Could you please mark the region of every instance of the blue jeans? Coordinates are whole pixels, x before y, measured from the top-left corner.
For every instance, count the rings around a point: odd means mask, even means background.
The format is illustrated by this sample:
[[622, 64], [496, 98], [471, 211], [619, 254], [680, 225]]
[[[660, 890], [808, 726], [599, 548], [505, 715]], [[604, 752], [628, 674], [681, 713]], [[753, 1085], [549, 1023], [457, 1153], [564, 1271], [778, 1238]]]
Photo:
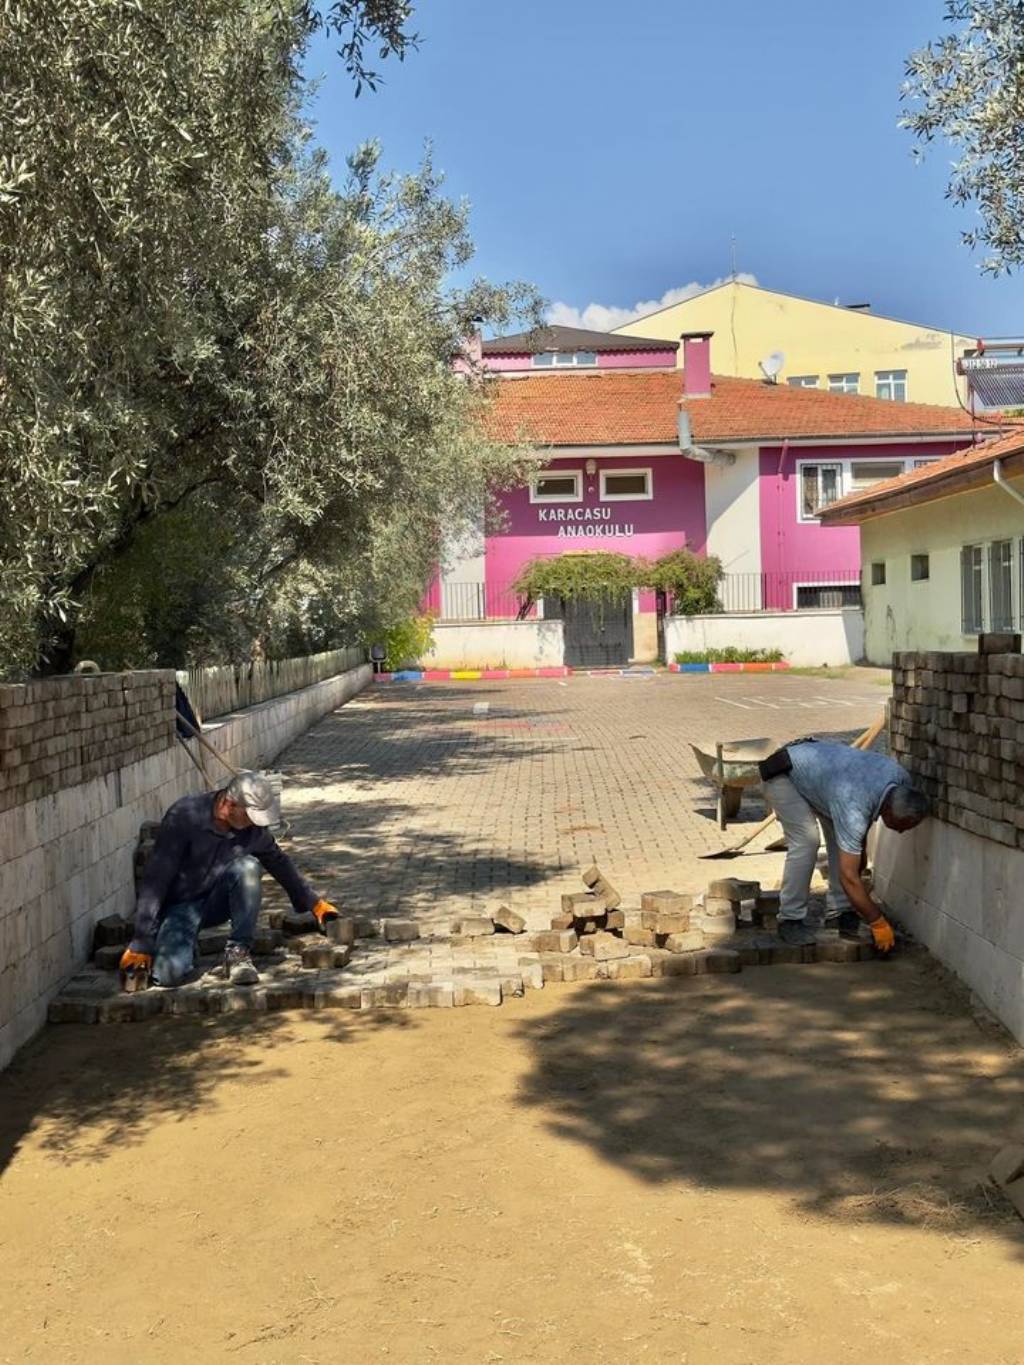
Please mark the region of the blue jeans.
[[261, 904], [261, 865], [254, 857], [244, 856], [232, 862], [203, 899], [172, 904], [164, 908], [158, 925], [153, 972], [154, 981], [163, 986], [179, 986], [193, 971], [199, 930], [231, 921], [229, 944], [251, 948]]

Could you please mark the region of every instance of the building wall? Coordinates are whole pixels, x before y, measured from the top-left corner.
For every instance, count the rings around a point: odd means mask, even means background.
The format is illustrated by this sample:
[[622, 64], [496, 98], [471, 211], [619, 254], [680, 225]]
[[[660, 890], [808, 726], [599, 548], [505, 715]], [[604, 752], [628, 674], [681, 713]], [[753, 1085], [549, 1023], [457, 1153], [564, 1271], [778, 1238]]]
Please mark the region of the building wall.
[[672, 663], [677, 652], [700, 652], [732, 646], [743, 649], [780, 649], [787, 662], [800, 667], [841, 666], [858, 662], [863, 656], [863, 616], [858, 608], [831, 610], [811, 610], [796, 612], [765, 612], [731, 613], [689, 617], [667, 617], [665, 623], [666, 660]]
[[963, 381], [954, 376], [950, 342], [957, 357], [977, 339], [801, 298], [740, 282], [731, 282], [615, 329], [620, 334], [677, 340], [684, 331], [713, 331], [712, 368], [715, 373], [760, 378], [758, 362], [777, 350], [785, 354], [782, 382], [792, 375], [819, 374], [821, 387], [827, 387], [828, 373], [860, 372], [860, 393], [875, 395], [874, 375], [877, 370], [904, 369], [908, 372], [908, 401], [956, 405], [958, 391], [966, 399]]
[[[962, 634], [960, 571], [961, 546], [1019, 537], [1024, 533], [1024, 508], [1005, 492], [994, 485], [872, 519], [860, 527], [867, 658], [871, 662], [887, 666], [896, 650], [948, 650], [973, 649], [975, 637]], [[911, 581], [911, 554], [929, 554], [929, 579], [922, 581]], [[1019, 626], [1021, 618], [1019, 547], [1015, 547], [1015, 619]], [[871, 565], [876, 562], [885, 564], [885, 585], [872, 585]], [[983, 579], [988, 609], [988, 562], [983, 556]], [[1024, 493], [1024, 478], [1010, 481]]]
[[[593, 476], [583, 475], [583, 501], [577, 504], [532, 504], [528, 488], [509, 490], [498, 496], [506, 518], [502, 534], [488, 536], [486, 543], [488, 596], [503, 594], [526, 562], [537, 556], [554, 556], [569, 552], [599, 550], [653, 558], [684, 546], [703, 554], [706, 541], [703, 467], [678, 455], [603, 457], [596, 460], [597, 471]], [[599, 498], [601, 469], [626, 470], [633, 468], [651, 468], [653, 498], [639, 501], [603, 501]], [[587, 458], [585, 450], [577, 457], [552, 459], [547, 468], [583, 470]]]
[[563, 623], [559, 620], [534, 620], [520, 621], [503, 620], [437, 624], [432, 629], [433, 647], [419, 662], [422, 669], [483, 669], [556, 667], [564, 664]]
[[933, 817], [903, 836], [881, 828], [874, 858], [877, 891], [901, 921], [976, 992], [1020, 1041], [1024, 1042], [1024, 918], [1020, 906], [1020, 888], [1024, 872], [1024, 813], [1020, 801], [1024, 759], [1024, 657], [1017, 655], [982, 656], [965, 652], [929, 651], [898, 654], [894, 659], [890, 749], [933, 800]]
[[532, 353], [501, 355], [484, 355], [482, 364], [487, 370], [498, 373], [536, 373], [540, 374], [590, 372], [595, 368], [600, 370], [615, 369], [670, 369], [676, 367], [676, 348], [667, 348], [663, 350], [607, 352], [597, 352], [597, 367], [534, 367]]
[[839, 460], [887, 461], [947, 455], [963, 443], [949, 442], [763, 447], [760, 452], [760, 536], [763, 573], [783, 579], [767, 597], [765, 605], [782, 609], [792, 605], [792, 582], [829, 581], [842, 574], [856, 580], [861, 561], [859, 533], [857, 527], [825, 527], [815, 521], [801, 522], [799, 466], [808, 461], [833, 462]]
[[762, 567], [760, 500], [760, 468], [757, 448], [736, 451], [736, 462], [730, 466], [705, 466], [705, 494], [707, 537], [707, 554], [719, 557], [726, 574], [760, 575]]
[[[159, 819], [174, 800], [205, 785], [173, 732], [173, 671], [88, 678], [63, 678], [27, 684], [27, 689], [0, 687], [0, 732], [7, 736], [33, 728], [32, 744], [47, 744], [75, 732], [73, 721], [82, 716], [96, 732], [88, 743], [104, 747], [101, 766], [84, 777], [70, 763], [41, 790], [19, 786], [19, 800], [0, 812], [0, 1070], [44, 1022], [49, 1001], [90, 954], [95, 920], [115, 912], [129, 917], [134, 911], [133, 856], [142, 821]], [[371, 669], [365, 665], [301, 690], [220, 719], [205, 728], [206, 739], [236, 768], [264, 766], [305, 729], [360, 690], [370, 680]], [[127, 706], [142, 706], [140, 732], [160, 732], [126, 749], [109, 697], [118, 694], [140, 698]], [[226, 772], [206, 755], [210, 784], [224, 782]], [[107, 712], [104, 722], [89, 720]]]

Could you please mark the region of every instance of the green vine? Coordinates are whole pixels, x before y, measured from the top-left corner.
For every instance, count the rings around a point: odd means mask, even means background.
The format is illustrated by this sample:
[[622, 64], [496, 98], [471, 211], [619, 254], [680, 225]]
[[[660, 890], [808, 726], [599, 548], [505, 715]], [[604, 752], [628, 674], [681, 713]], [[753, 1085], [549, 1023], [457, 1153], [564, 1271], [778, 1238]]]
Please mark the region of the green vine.
[[539, 597], [550, 596], [562, 599], [589, 598], [603, 601], [618, 599], [635, 589], [644, 588], [664, 591], [673, 597], [673, 610], [686, 616], [720, 611], [717, 592], [723, 573], [721, 562], [715, 557], [701, 557], [684, 548], [668, 553], [652, 563], [641, 557], [633, 558], [618, 552], [571, 551], [558, 556], [535, 558], [524, 565], [512, 587], [524, 600], [519, 617], [524, 617]]
[[542, 596], [549, 595], [570, 599], [583, 597], [600, 598], [617, 598], [639, 586], [648, 566], [645, 561], [610, 552], [568, 552], [558, 556], [534, 559], [524, 565], [513, 585], [513, 589], [531, 602]]

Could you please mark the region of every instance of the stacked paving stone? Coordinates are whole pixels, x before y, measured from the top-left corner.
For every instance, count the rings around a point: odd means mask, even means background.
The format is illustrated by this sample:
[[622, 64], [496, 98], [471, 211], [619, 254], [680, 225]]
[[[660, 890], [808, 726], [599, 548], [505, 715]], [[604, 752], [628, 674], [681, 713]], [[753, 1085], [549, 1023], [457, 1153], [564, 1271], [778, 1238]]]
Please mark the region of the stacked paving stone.
[[761, 890], [760, 884], [730, 877], [712, 882], [700, 896], [668, 890], [643, 893], [639, 909], [622, 909], [620, 894], [595, 867], [583, 874], [587, 891], [566, 895], [549, 931], [527, 936], [523, 917], [501, 904], [490, 913], [456, 920], [449, 934], [425, 936], [417, 920], [342, 918], [332, 924], [327, 939], [319, 933], [315, 918], [278, 905], [264, 910], [253, 950], [262, 981], [255, 987], [231, 987], [213, 974], [228, 938], [226, 927], [200, 933], [200, 978], [182, 987], [122, 993], [116, 967], [133, 928], [127, 919], [110, 915], [96, 924], [95, 965], [75, 977], [49, 1008], [52, 1022], [121, 1022], [167, 1015], [217, 1014], [237, 1010], [414, 1008], [494, 1005], [550, 983], [736, 973], [745, 967], [782, 963], [851, 962], [873, 956], [871, 945], [848, 942], [823, 931], [809, 948], [783, 944], [774, 936], [779, 893]]
[[168, 748], [174, 741], [174, 673], [169, 671], [141, 671], [131, 673], [76, 676], [23, 684], [0, 684], [0, 812], [94, 779]]
[[934, 652], [895, 654], [890, 721], [890, 752], [908, 769], [933, 802], [933, 813], [940, 819], [1010, 847], [1024, 848], [1024, 810], [1018, 798], [1024, 781], [1024, 659], [1019, 652], [1019, 637], [981, 637], [979, 654]]

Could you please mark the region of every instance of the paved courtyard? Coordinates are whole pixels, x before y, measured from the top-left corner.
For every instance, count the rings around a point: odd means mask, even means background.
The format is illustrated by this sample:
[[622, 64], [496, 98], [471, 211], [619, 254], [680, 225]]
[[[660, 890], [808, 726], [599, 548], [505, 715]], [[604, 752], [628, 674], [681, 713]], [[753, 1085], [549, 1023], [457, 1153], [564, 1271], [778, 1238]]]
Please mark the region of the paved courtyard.
[[286, 844], [318, 888], [356, 914], [415, 918], [435, 932], [445, 932], [451, 919], [500, 899], [526, 916], [530, 928], [546, 928], [562, 892], [581, 890], [580, 871], [595, 861], [632, 906], [645, 889], [701, 890], [711, 876], [731, 871], [777, 885], [782, 855], [753, 855], [728, 863], [702, 863], [699, 853], [733, 842], [766, 813], [758, 797], [747, 798], [738, 822], [722, 835], [715, 819], [714, 790], [701, 776], [689, 745], [768, 736], [783, 742], [807, 733], [852, 738], [878, 716], [888, 695], [885, 674], [867, 669], [843, 678], [750, 675], [579, 677], [560, 680], [373, 686], [302, 737], [277, 761], [285, 776], [285, 813], [292, 827]]

